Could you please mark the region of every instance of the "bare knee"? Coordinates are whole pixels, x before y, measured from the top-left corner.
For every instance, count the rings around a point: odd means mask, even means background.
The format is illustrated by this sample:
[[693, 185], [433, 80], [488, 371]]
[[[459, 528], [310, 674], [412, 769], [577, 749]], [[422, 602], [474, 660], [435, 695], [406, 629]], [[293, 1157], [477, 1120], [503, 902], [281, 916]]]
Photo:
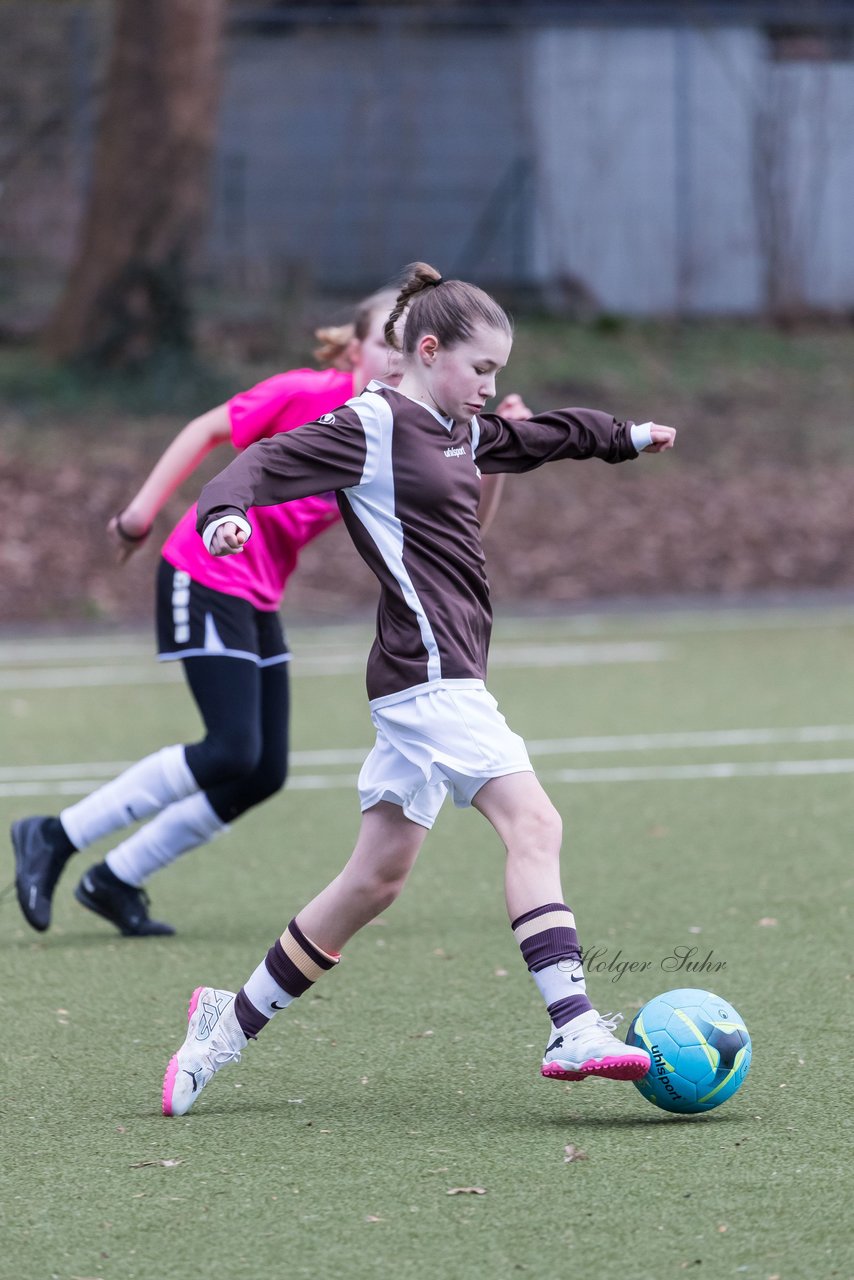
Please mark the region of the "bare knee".
[[403, 846], [394, 851], [379, 864], [369, 868], [365, 886], [369, 894], [378, 905], [378, 910], [383, 910], [392, 904], [403, 890], [415, 859], [415, 854], [409, 847]]
[[352, 897], [360, 900], [364, 911], [368, 918], [372, 918], [387, 909], [396, 901], [403, 889], [408, 875], [409, 867], [394, 874], [388, 870], [371, 873], [362, 872], [356, 876], [348, 878], [347, 891]]
[[349, 891], [359, 896], [365, 904], [371, 908], [373, 914], [377, 914], [391, 906], [403, 890], [417, 855], [424, 832], [412, 839], [406, 833], [398, 840], [392, 840], [385, 844], [380, 855], [375, 849], [372, 856], [368, 853], [357, 851], [342, 874], [346, 877]]
[[364, 900], [370, 907], [373, 914], [377, 915], [388, 909], [399, 897], [404, 887], [406, 880], [406, 875], [393, 879], [382, 879], [378, 878], [371, 881], [362, 883], [361, 890]]
[[544, 798], [539, 804], [528, 806], [515, 817], [505, 838], [508, 855], [525, 858], [551, 860], [559, 857], [562, 838], [562, 818], [548, 799]]

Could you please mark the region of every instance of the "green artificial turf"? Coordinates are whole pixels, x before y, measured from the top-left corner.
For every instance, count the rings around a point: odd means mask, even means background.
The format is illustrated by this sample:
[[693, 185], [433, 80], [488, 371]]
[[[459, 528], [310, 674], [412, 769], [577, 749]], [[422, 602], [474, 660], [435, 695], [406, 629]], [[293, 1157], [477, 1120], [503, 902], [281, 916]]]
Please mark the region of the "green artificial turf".
[[[294, 630], [294, 785], [207, 849], [189, 855], [150, 883], [155, 914], [177, 924], [175, 939], [127, 940], [72, 901], [75, 878], [109, 843], [75, 859], [57, 890], [54, 927], [43, 936], [29, 930], [8, 896], [0, 907], [3, 1165], [0, 1276], [13, 1280], [330, 1277], [471, 1280], [554, 1276], [810, 1278], [854, 1276], [850, 1105], [852, 772], [805, 772], [799, 764], [854, 758], [854, 739], [783, 741], [790, 729], [854, 726], [854, 612], [828, 611], [498, 621], [490, 684], [510, 722], [535, 746], [534, 764], [565, 819], [564, 885], [586, 949], [604, 962], [588, 979], [597, 1006], [631, 1016], [645, 999], [674, 986], [708, 986], [735, 1004], [753, 1034], [753, 1064], [742, 1090], [718, 1110], [688, 1119], [657, 1112], [629, 1083], [547, 1083], [537, 1073], [548, 1027], [537, 991], [522, 964], [503, 913], [501, 848], [481, 817], [446, 806], [400, 901], [350, 945], [342, 963], [215, 1079], [186, 1118], [160, 1116], [161, 1074], [183, 1036], [187, 998], [198, 983], [238, 988], [292, 915], [342, 864], [358, 825], [354, 763], [371, 738], [360, 670], [369, 632]], [[0, 807], [4, 821], [68, 803], [42, 781], [21, 795], [29, 766], [68, 765], [63, 781], [87, 778], [85, 764], [125, 761], [198, 731], [188, 693], [171, 679], [133, 684], [134, 672], [152, 674], [146, 640], [112, 658], [0, 644], [0, 716], [7, 727], [0, 758]], [[645, 734], [777, 730], [772, 742], [673, 746]], [[702, 777], [614, 775], [606, 771], [724, 764], [757, 766], [754, 776]], [[121, 668], [131, 683], [48, 689], [45, 672]], [[584, 651], [647, 644], [656, 660], [581, 664]], [[692, 946], [714, 974], [673, 968]], [[799, 765], [787, 776], [764, 776], [762, 768], [783, 761]], [[335, 762], [310, 754], [329, 749], [352, 753]]]

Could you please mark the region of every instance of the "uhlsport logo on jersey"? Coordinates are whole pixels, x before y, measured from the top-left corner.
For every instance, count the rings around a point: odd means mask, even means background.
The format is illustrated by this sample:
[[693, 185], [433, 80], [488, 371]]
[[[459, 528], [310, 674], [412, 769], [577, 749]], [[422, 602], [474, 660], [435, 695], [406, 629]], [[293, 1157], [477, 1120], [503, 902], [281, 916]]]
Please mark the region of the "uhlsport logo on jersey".
[[336, 420], [334, 414], [328, 413], [323, 415], [317, 420], [320, 424], [329, 425], [334, 424]]
[[466, 449], [463, 445], [458, 447], [449, 447], [444, 450], [444, 455], [447, 457], [454, 457], [466, 455]]

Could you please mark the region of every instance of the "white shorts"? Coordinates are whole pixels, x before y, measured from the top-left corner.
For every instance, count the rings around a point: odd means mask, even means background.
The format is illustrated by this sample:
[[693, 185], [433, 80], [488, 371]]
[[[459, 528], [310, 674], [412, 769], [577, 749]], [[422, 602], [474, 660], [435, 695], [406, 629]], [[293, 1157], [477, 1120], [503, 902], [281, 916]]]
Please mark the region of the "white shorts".
[[431, 828], [448, 792], [458, 807], [468, 807], [477, 791], [491, 778], [522, 772], [534, 772], [523, 739], [510, 730], [493, 697], [483, 686], [449, 685], [426, 690], [400, 700], [371, 706], [371, 717], [377, 731], [376, 743], [361, 768], [358, 785], [362, 812], [384, 800], [401, 805], [406, 816], [423, 827]]

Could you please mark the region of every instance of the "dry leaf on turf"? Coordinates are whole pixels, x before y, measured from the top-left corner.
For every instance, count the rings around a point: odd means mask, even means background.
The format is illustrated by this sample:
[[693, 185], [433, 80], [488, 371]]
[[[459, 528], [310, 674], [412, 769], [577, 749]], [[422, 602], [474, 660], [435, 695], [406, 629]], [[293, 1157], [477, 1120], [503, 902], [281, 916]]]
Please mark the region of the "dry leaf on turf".
[[486, 1189], [478, 1187], [457, 1187], [448, 1190], [445, 1194], [449, 1195], [470, 1194], [481, 1195], [486, 1195]]
[[159, 1167], [170, 1168], [175, 1167], [183, 1163], [181, 1159], [156, 1159], [152, 1160], [146, 1160], [129, 1165], [130, 1168]]
[[564, 1162], [567, 1163], [586, 1160], [588, 1157], [586, 1152], [577, 1148], [572, 1144], [567, 1144], [564, 1149]]

